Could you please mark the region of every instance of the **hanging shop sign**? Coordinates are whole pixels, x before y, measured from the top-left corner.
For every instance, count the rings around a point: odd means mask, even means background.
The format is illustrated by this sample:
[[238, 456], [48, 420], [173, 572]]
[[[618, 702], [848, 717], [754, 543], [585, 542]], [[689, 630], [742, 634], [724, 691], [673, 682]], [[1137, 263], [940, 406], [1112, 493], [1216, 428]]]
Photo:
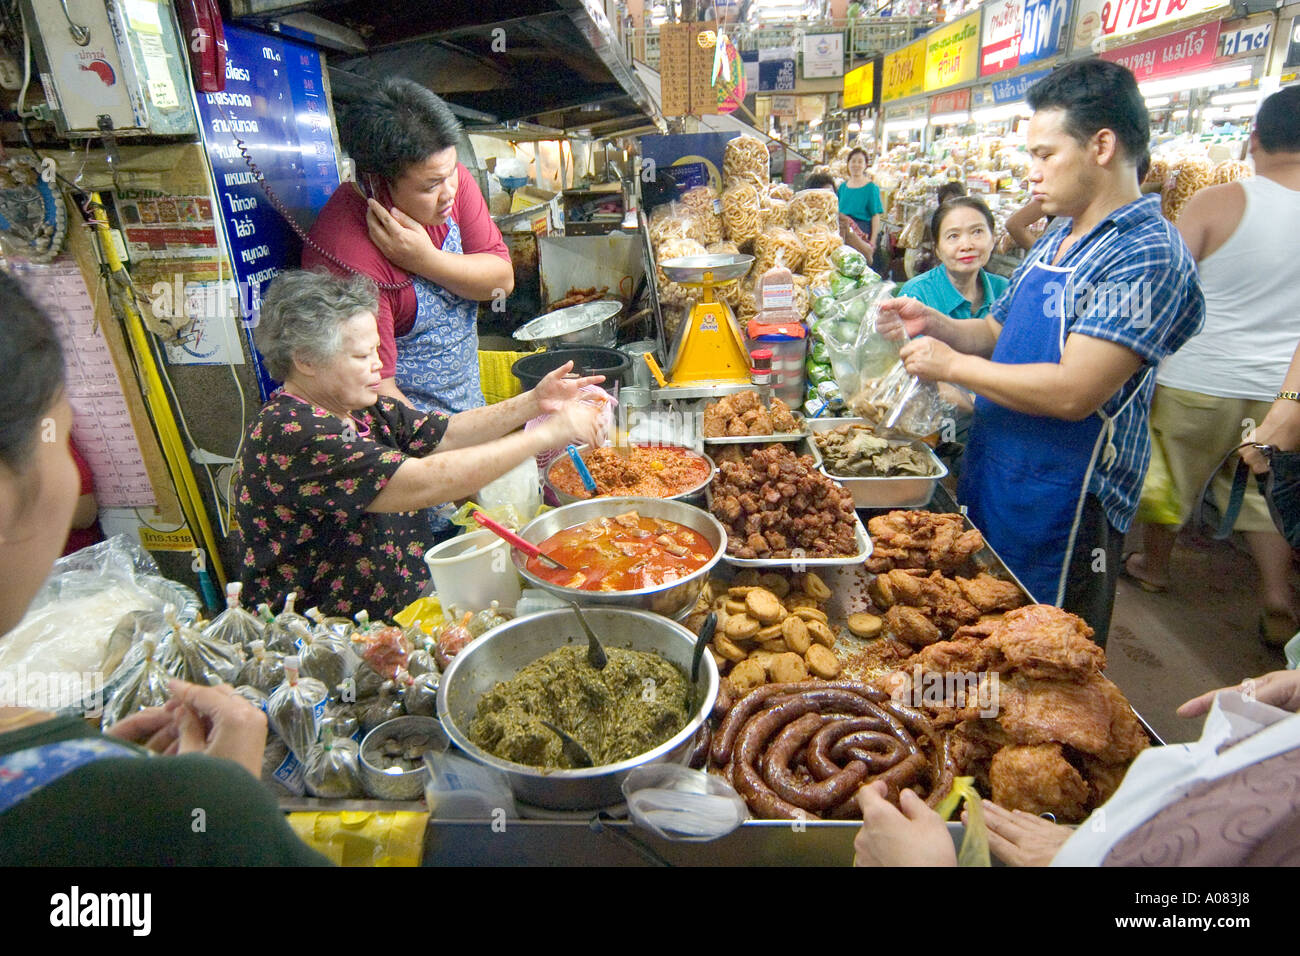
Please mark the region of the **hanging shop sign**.
[[967, 88], [938, 95], [929, 99], [929, 113], [933, 115], [969, 111], [971, 104], [971, 90]]
[[1168, 25], [1227, 6], [1226, 0], [1076, 0], [1077, 8], [1073, 44], [1075, 50], [1098, 49], [1101, 43], [1130, 34]]
[[937, 28], [924, 37], [925, 53], [924, 90], [928, 92], [972, 81], [978, 76], [980, 28], [980, 13], [976, 12], [941, 28]]
[[922, 38], [907, 46], [886, 56], [883, 62], [881, 98], [884, 102], [912, 96], [923, 92], [924, 88], [926, 48], [927, 38]]
[[1024, 101], [1028, 88], [1052, 72], [1048, 69], [1044, 69], [993, 82], [992, 86], [993, 102], [997, 104]]
[[802, 45], [803, 61], [803, 76], [807, 79], [813, 78], [836, 77], [844, 74], [843, 33], [834, 33], [810, 34], [804, 36]]
[[1155, 39], [1106, 51], [1100, 55], [1102, 59], [1117, 63], [1129, 69], [1140, 83], [1156, 78], [1173, 76], [1206, 68], [1214, 61], [1217, 50], [1219, 23], [1215, 21]]
[[795, 88], [795, 52], [793, 48], [771, 48], [758, 50], [759, 79], [758, 92], [793, 92]]
[[720, 192], [722, 184], [721, 170], [726, 143], [737, 135], [733, 132], [723, 133], [702, 133], [642, 136], [640, 141], [642, 162], [641, 172], [642, 180], [653, 179], [661, 171], [667, 171], [679, 187], [679, 193], [698, 186], [708, 186]]
[[786, 94], [772, 96], [771, 115], [779, 117], [795, 117], [797, 113], [796, 98], [794, 95]]
[[1023, 65], [1057, 55], [1063, 46], [1063, 33], [1069, 22], [1070, 0], [1025, 0], [1021, 30], [1018, 63]]
[[874, 100], [874, 78], [875, 63], [869, 63], [864, 66], [856, 68], [845, 75], [843, 103], [844, 108], [851, 109], [871, 104]]
[[1231, 30], [1221, 30], [1219, 44], [1219, 55], [1223, 57], [1243, 56], [1267, 52], [1272, 38], [1272, 22], [1269, 20], [1262, 23]]
[[980, 50], [980, 75], [984, 76], [1015, 68], [1019, 63], [1019, 58], [1024, 10], [1024, 0], [993, 0], [984, 5]]

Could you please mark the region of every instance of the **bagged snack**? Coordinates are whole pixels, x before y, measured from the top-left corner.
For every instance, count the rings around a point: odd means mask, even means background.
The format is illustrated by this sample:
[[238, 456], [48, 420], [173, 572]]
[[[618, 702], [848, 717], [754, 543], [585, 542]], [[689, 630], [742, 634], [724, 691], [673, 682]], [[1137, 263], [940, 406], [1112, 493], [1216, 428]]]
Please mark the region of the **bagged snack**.
[[250, 646], [251, 657], [244, 665], [237, 679], [239, 684], [251, 686], [265, 695], [270, 693], [284, 681], [283, 655], [276, 652], [267, 650], [263, 641], [258, 640], [252, 642]]
[[358, 745], [345, 735], [335, 738], [334, 729], [327, 720], [321, 730], [320, 741], [312, 750], [305, 761], [304, 786], [311, 796], [328, 799], [349, 799], [364, 796], [361, 778]]
[[404, 714], [403, 705], [396, 682], [390, 680], [383, 683], [377, 696], [365, 706], [361, 718], [361, 729], [367, 734], [381, 724]]
[[267, 695], [262, 691], [255, 687], [246, 684], [242, 684], [234, 688], [236, 694], [242, 697], [259, 710], [265, 712], [267, 705]]
[[284, 654], [293, 654], [297, 651], [296, 642], [298, 636], [291, 631], [290, 625], [297, 624], [310, 631], [310, 623], [308, 619], [296, 613], [294, 606], [296, 601], [296, 591], [286, 594], [283, 611], [274, 617], [268, 628], [265, 636], [267, 647]]
[[226, 609], [216, 616], [213, 620], [202, 632], [206, 637], [247, 649], [253, 641], [263, 639], [264, 625], [256, 616], [243, 608], [240, 601], [242, 586], [241, 582], [230, 582], [226, 589]]
[[813, 225], [821, 225], [835, 232], [839, 231], [839, 220], [838, 199], [835, 193], [828, 189], [806, 189], [798, 192], [790, 202], [790, 217], [792, 228], [799, 229]]
[[726, 189], [722, 195], [724, 228], [726, 238], [741, 247], [753, 242], [759, 233], [759, 216], [761, 209], [758, 190], [751, 182], [741, 182]]
[[475, 614], [468, 623], [467, 628], [473, 637], [478, 637], [490, 630], [503, 624], [508, 623], [508, 619], [500, 613], [499, 602], [492, 601], [489, 608]]
[[649, 223], [649, 233], [652, 243], [656, 246], [665, 241], [672, 239], [689, 239], [702, 242], [703, 235], [701, 223], [679, 203], [673, 202], [656, 207], [651, 215]]
[[459, 622], [451, 623], [443, 627], [437, 636], [435, 655], [440, 670], [445, 671], [450, 665], [452, 659], [465, 647], [474, 640], [474, 635], [470, 632], [468, 625], [472, 615], [467, 612]]
[[803, 264], [804, 250], [797, 235], [789, 229], [777, 229], [760, 234], [754, 243], [755, 259], [752, 269], [752, 274], [758, 277], [777, 264], [779, 255], [781, 264], [793, 272], [798, 272]]
[[121, 719], [145, 708], [163, 705], [172, 696], [169, 687], [170, 676], [155, 656], [157, 640], [150, 634], [144, 637], [129, 651], [110, 682], [115, 682], [120, 674], [126, 675], [122, 684], [112, 693], [104, 707], [102, 726], [108, 728]]
[[722, 205], [718, 193], [709, 186], [700, 186], [691, 189], [682, 195], [681, 204], [689, 217], [694, 217], [699, 235], [690, 236], [705, 244], [719, 242], [723, 236]]
[[1162, 188], [1162, 211], [1171, 222], [1176, 222], [1184, 206], [1197, 191], [1211, 184], [1212, 178], [1212, 168], [1208, 160], [1201, 157], [1186, 157], [1177, 163], [1171, 171]]
[[723, 165], [724, 187], [729, 188], [738, 182], [745, 181], [757, 189], [767, 189], [770, 177], [770, 155], [766, 145], [763, 141], [751, 136], [741, 135], [727, 142], [724, 148]]
[[293, 753], [301, 759], [310, 752], [318, 737], [320, 723], [328, 697], [328, 690], [322, 682], [313, 678], [299, 676], [300, 660], [295, 654], [284, 659], [285, 681], [269, 696], [267, 711], [270, 726], [285, 742]]
[[328, 688], [336, 688], [355, 671], [357, 659], [347, 641], [332, 631], [320, 629], [307, 629], [294, 625], [293, 629], [298, 636], [301, 675], [319, 680]]
[[769, 184], [766, 188], [766, 195], [769, 200], [776, 200], [788, 203], [793, 199], [795, 194], [793, 189], [787, 184], [783, 182], [776, 182]]
[[847, 245], [839, 245], [833, 251], [830, 257], [833, 265], [840, 274], [854, 278], [859, 278], [867, 271], [869, 265], [864, 255], [860, 252]]
[[392, 680], [406, 672], [406, 664], [413, 648], [405, 631], [394, 626], [360, 628], [353, 636], [353, 649], [365, 664], [385, 680]]
[[760, 234], [769, 230], [790, 228], [790, 220], [789, 203], [777, 200], [768, 200], [761, 204], [759, 212], [759, 230]]
[[658, 281], [658, 292], [661, 302], [668, 305], [684, 305], [690, 295], [690, 291], [677, 283], [671, 282], [658, 264], [668, 260], [689, 256], [703, 255], [707, 253], [705, 247], [693, 239], [668, 239], [655, 248], [656, 267], [656, 277]]
[[841, 248], [841, 238], [838, 230], [833, 231], [822, 225], [811, 225], [797, 230], [797, 236], [804, 250], [803, 273], [810, 277], [815, 274], [834, 271], [836, 267], [832, 255]]
[[316, 629], [329, 632], [346, 641], [349, 640], [354, 626], [353, 621], [341, 616], [326, 616], [317, 608], [309, 608], [305, 613]]
[[303, 795], [305, 767], [291, 752], [283, 740], [273, 735], [268, 737], [263, 758], [261, 780], [272, 793], [279, 797], [295, 797]]
[[429, 671], [411, 679], [405, 690], [404, 703], [406, 713], [415, 716], [436, 716], [437, 698], [441, 678], [437, 671]]
[[177, 678], [196, 684], [212, 686], [236, 681], [243, 667], [244, 657], [241, 647], [204, 637], [202, 632], [179, 621], [173, 607], [169, 606], [165, 613], [170, 631], [159, 644], [159, 660], [167, 671]]

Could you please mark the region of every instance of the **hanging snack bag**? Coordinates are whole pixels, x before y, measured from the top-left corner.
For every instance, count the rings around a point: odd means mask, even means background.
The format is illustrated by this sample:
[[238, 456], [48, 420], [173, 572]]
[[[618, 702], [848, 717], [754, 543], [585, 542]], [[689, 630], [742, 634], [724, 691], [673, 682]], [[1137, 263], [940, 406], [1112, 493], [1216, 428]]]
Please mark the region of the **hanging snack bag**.
[[264, 625], [256, 616], [242, 607], [241, 600], [242, 584], [238, 582], [230, 582], [226, 589], [226, 609], [216, 616], [213, 620], [203, 631], [205, 637], [247, 649], [253, 641], [263, 639]]
[[320, 723], [328, 697], [328, 690], [322, 682], [313, 678], [299, 676], [300, 660], [295, 654], [284, 659], [285, 681], [268, 697], [268, 717], [271, 727], [285, 742], [293, 753], [301, 760], [317, 742]]

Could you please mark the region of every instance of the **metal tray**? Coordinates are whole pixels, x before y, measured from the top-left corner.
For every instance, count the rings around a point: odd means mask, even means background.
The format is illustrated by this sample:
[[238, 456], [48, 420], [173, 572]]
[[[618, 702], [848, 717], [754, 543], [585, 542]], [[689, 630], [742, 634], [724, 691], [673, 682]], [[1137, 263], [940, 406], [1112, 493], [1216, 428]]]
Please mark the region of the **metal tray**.
[[[854, 555], [828, 558], [792, 558], [746, 559], [733, 557], [727, 553], [724, 546], [722, 561], [734, 567], [743, 568], [800, 570], [809, 568], [842, 567], [863, 564], [872, 552], [873, 546], [861, 517], [854, 512], [855, 536], [857, 551]], [[706, 509], [711, 505], [712, 495], [711, 486], [706, 490]]]
[[[929, 502], [939, 481], [949, 473], [947, 467], [923, 441], [912, 439], [890, 440], [892, 444], [907, 445], [922, 451], [931, 464], [933, 474], [925, 476], [863, 477], [836, 474], [828, 469], [814, 438], [809, 437], [813, 456], [823, 474], [842, 484], [853, 496], [855, 507], [863, 509], [892, 509], [921, 507]], [[832, 430], [846, 424], [867, 424], [865, 420], [852, 418], [815, 419], [810, 423], [813, 434]]]
[[803, 430], [793, 433], [776, 433], [769, 435], [743, 436], [703, 437], [702, 441], [706, 444], [726, 445], [731, 444], [768, 444], [784, 442], [792, 442], [809, 437], [812, 433], [808, 426], [808, 422], [801, 413], [792, 411], [792, 416], [803, 425]]

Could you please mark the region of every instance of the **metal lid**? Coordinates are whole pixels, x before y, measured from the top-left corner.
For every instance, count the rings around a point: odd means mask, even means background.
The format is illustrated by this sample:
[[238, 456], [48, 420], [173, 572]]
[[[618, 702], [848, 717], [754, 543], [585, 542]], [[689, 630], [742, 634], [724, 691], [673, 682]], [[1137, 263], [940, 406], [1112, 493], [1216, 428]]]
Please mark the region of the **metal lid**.
[[537, 317], [513, 332], [513, 338], [526, 342], [548, 339], [577, 332], [603, 322], [621, 311], [623, 305], [615, 300], [600, 300], [571, 306]]

